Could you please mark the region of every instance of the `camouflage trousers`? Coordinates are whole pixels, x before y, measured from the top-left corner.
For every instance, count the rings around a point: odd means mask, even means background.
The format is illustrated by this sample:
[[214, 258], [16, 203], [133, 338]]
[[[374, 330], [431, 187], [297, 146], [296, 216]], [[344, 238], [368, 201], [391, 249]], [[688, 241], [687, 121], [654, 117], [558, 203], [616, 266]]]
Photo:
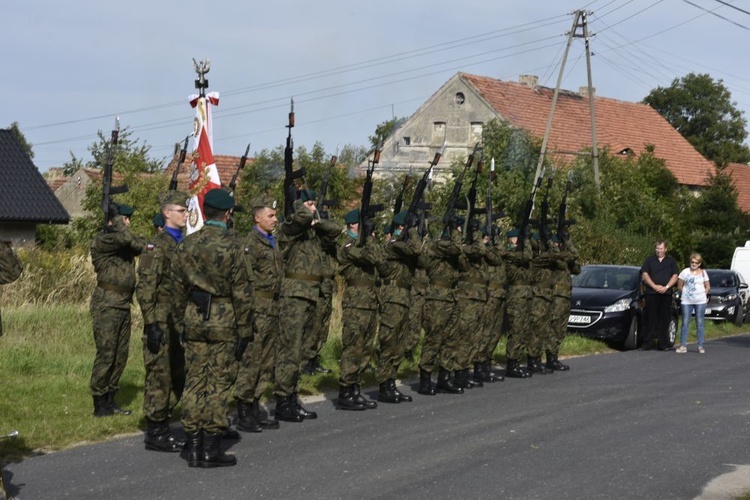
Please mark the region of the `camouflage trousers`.
[[189, 340], [185, 342], [186, 384], [183, 398], [181, 419], [185, 432], [189, 433], [201, 429], [210, 433], [219, 433], [227, 429], [228, 397], [237, 375], [237, 363], [234, 356], [235, 341], [222, 341], [202, 342]]
[[545, 348], [555, 355], [558, 354], [560, 346], [567, 334], [567, 327], [570, 311], [570, 297], [554, 296], [552, 301], [550, 327], [551, 325], [551, 334]]
[[387, 380], [396, 378], [399, 367], [403, 359], [406, 346], [406, 340], [409, 335], [410, 308], [406, 305], [392, 302], [385, 302], [381, 308], [380, 322], [378, 335], [379, 347], [377, 366], [377, 381], [381, 383]]
[[316, 304], [314, 318], [303, 327], [305, 328], [302, 339], [301, 369], [307, 361], [317, 356], [327, 340], [330, 327], [330, 320], [332, 312], [332, 295], [326, 294], [321, 295]]
[[342, 343], [341, 364], [339, 386], [349, 386], [362, 383], [364, 371], [373, 355], [373, 344], [377, 329], [377, 309], [345, 308], [342, 315]]
[[404, 335], [404, 350], [414, 351], [419, 343], [422, 333], [422, 322], [426, 288], [422, 289], [416, 286], [412, 286], [411, 297], [411, 302], [408, 314], [408, 323]]
[[169, 418], [170, 408], [175, 406], [181, 397], [185, 383], [184, 350], [180, 342], [178, 333], [170, 329], [168, 323], [159, 323], [160, 327], [169, 340], [160, 346], [159, 350], [155, 355], [147, 349], [147, 337], [144, 330], [142, 338], [145, 373], [144, 390], [144, 417], [153, 422], [161, 422]]
[[476, 300], [459, 297], [457, 301], [458, 307], [458, 318], [449, 341], [444, 349], [447, 368], [453, 370], [460, 370], [469, 368], [479, 350], [483, 332], [481, 327], [482, 317], [486, 304], [486, 300]]
[[430, 373], [442, 367], [451, 370], [455, 368], [445, 365], [445, 355], [443, 351], [446, 343], [453, 332], [458, 316], [456, 302], [452, 301], [435, 300], [427, 298], [424, 305], [423, 326], [425, 333], [424, 343], [421, 354], [419, 368]]
[[276, 358], [276, 350], [278, 346], [279, 316], [264, 314], [256, 310], [254, 318], [258, 329], [252, 341], [245, 352], [239, 367], [235, 392], [235, 399], [250, 403], [254, 400], [262, 397], [268, 384], [273, 377]]
[[131, 330], [131, 318], [129, 309], [120, 309], [107, 307], [92, 303], [90, 311], [92, 316], [93, 334], [96, 350], [90, 382], [90, 391], [93, 396], [100, 396], [118, 390], [119, 381], [127, 363]]
[[506, 303], [505, 299], [497, 297], [490, 297], [486, 303], [482, 315], [481, 329], [482, 333], [478, 345], [477, 353], [472, 361], [476, 362], [492, 361], [494, 351], [498, 344], [502, 335], [502, 323], [506, 307]]
[[303, 334], [308, 324], [315, 321], [316, 303], [310, 300], [294, 297], [282, 297], [279, 302], [279, 311], [280, 309], [278, 340], [276, 352], [277, 356], [274, 371], [276, 384], [274, 394], [283, 398], [289, 396], [298, 391], [298, 383], [302, 361], [303, 351]]
[[509, 291], [506, 308], [506, 313], [508, 321], [508, 327], [506, 353], [507, 359], [520, 360], [524, 355], [527, 349], [529, 338], [529, 308], [531, 304], [531, 292], [530, 287], [512, 287]]
[[540, 357], [551, 336], [551, 311], [552, 301], [551, 292], [548, 294], [546, 290], [542, 290], [541, 293], [535, 293], [530, 305], [530, 322], [528, 346], [528, 355], [535, 358]]

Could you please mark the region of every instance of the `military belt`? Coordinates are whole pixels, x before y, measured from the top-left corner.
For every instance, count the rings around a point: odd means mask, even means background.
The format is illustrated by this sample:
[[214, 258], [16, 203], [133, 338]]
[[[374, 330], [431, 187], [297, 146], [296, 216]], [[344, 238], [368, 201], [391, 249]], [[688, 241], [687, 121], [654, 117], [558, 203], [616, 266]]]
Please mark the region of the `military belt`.
[[383, 284], [390, 286], [394, 286], [400, 288], [409, 290], [412, 286], [408, 283], [404, 282], [400, 282], [396, 280], [389, 280], [387, 279], [383, 281]]
[[232, 297], [228, 296], [220, 296], [212, 295], [211, 300], [214, 303], [231, 303], [232, 301]]
[[487, 280], [484, 278], [482, 278], [466, 276], [459, 279], [459, 284], [466, 283], [485, 285], [487, 285]]
[[97, 282], [97, 287], [101, 288], [108, 291], [125, 294], [132, 294], [132, 289], [128, 287], [102, 282]]
[[445, 280], [430, 280], [430, 284], [435, 287], [451, 289], [454, 288], [455, 284], [454, 282]]
[[309, 274], [302, 273], [286, 272], [285, 275], [286, 278], [293, 279], [308, 281], [312, 281], [321, 282], [324, 280], [324, 276]]
[[268, 290], [255, 290], [255, 293], [256, 297], [264, 298], [274, 300], [278, 300], [279, 296], [279, 293]]
[[363, 278], [355, 279], [347, 280], [346, 285], [353, 287], [375, 287], [379, 284], [375, 280]]
[[488, 286], [490, 287], [488, 288], [493, 290], [497, 289], [501, 289], [505, 288], [503, 283], [494, 282], [490, 282]]

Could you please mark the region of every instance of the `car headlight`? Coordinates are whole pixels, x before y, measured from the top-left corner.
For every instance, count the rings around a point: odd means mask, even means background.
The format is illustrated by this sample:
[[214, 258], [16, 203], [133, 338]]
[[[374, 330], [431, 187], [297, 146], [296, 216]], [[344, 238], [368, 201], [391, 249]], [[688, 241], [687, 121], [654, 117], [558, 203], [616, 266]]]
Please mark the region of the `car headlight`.
[[726, 295], [719, 297], [719, 301], [722, 302], [731, 302], [736, 300], [737, 296], [736, 294], [729, 294], [727, 295]]
[[625, 298], [620, 300], [609, 306], [604, 309], [604, 313], [620, 312], [628, 310], [630, 307], [631, 300], [629, 298]]

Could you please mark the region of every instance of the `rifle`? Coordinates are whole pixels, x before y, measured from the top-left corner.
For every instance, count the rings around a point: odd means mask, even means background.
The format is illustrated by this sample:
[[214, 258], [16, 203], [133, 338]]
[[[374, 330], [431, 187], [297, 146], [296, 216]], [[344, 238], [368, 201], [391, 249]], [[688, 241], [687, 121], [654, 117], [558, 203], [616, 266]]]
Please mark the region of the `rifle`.
[[[423, 201], [424, 192], [429, 182], [433, 168], [437, 165], [446, 147], [446, 142], [435, 155], [429, 166], [417, 184], [407, 212], [407, 221], [410, 215], [418, 214], [420, 217], [420, 222], [419, 226], [421, 231], [423, 237], [426, 233], [424, 212], [430, 209], [431, 205]], [[408, 232], [406, 231], [403, 233], [405, 238]]]
[[367, 222], [371, 220], [377, 212], [384, 210], [384, 205], [370, 205], [373, 184], [372, 177], [374, 171], [375, 165], [379, 163], [381, 151], [382, 143], [377, 145], [373, 154], [373, 159], [369, 162], [363, 187], [363, 191], [360, 210], [359, 225], [359, 237], [358, 246], [364, 247], [369, 236], [368, 226]]
[[237, 184], [239, 175], [244, 167], [247, 161], [248, 156], [250, 147], [250, 142], [247, 146], [245, 152], [241, 158], [239, 164], [228, 185], [228, 187], [233, 197], [234, 196], [234, 192]]
[[552, 176], [550, 175], [547, 180], [547, 184], [541, 207], [539, 226], [540, 242], [541, 242], [540, 251], [547, 248], [551, 236], [548, 223], [549, 209], [549, 195], [553, 180]]
[[477, 206], [477, 189], [478, 177], [483, 171], [484, 162], [483, 161], [483, 152], [480, 156], [472, 183], [466, 197], [467, 216], [465, 221], [464, 230], [464, 242], [469, 243], [473, 237], [470, 233], [470, 224], [471, 219], [485, 211], [485, 207], [481, 207]]
[[[494, 219], [493, 211], [492, 186], [496, 179], [495, 172], [495, 161], [494, 157], [491, 159], [490, 172], [487, 185], [485, 206], [486, 224], [486, 232], [490, 239], [491, 245], [495, 246], [495, 233], [493, 225]], [[482, 163], [484, 158], [480, 158], [480, 166]]]
[[115, 128], [112, 130], [110, 143], [103, 169], [103, 186], [102, 203], [101, 205], [104, 212], [104, 227], [109, 226], [111, 219], [115, 216], [117, 211], [111, 199], [112, 195], [128, 192], [128, 188], [126, 185], [120, 186], [112, 186], [113, 169], [114, 157], [119, 135], [119, 117], [116, 117]]
[[[462, 187], [464, 177], [467, 171], [471, 169], [476, 153], [479, 147], [479, 143], [477, 143], [472, 152], [468, 157], [464, 166], [464, 168], [459, 175], [454, 184], [443, 219], [444, 233], [449, 229], [449, 225], [456, 214], [458, 198], [459, 198]], [[471, 207], [467, 207], [469, 210]]]
[[290, 218], [294, 211], [293, 205], [296, 200], [296, 188], [294, 180], [305, 176], [305, 169], [301, 168], [297, 170], [293, 170], [293, 141], [291, 131], [295, 124], [294, 109], [294, 102], [292, 97], [291, 102], [291, 109], [288, 116], [288, 125], [285, 125], [289, 130], [284, 153], [285, 176], [283, 185], [285, 202], [284, 213], [285, 219]]
[[545, 171], [545, 167], [542, 167], [539, 176], [535, 181], [525, 207], [521, 224], [519, 228], [519, 234], [517, 248], [519, 251], [523, 251], [524, 247], [524, 243], [527, 236], [531, 215], [532, 214], [536, 195], [543, 179]]
[[409, 182], [410, 178], [411, 171], [405, 175], [403, 183], [400, 191], [396, 198], [394, 206], [394, 215], [400, 212], [402, 208], [404, 195]]
[[[172, 191], [177, 190], [178, 184], [178, 180], [177, 180], [180, 167], [184, 162], [186, 157], [188, 142], [190, 135], [188, 135], [184, 140], [182, 148], [179, 151], [179, 155], [177, 163], [172, 175], [168, 189]], [[176, 143], [175, 147], [176, 151], [179, 147], [179, 143]]]
[[329, 215], [325, 207], [332, 207], [336, 206], [336, 202], [333, 200], [327, 200], [326, 196], [332, 172], [337, 162], [337, 155], [333, 155], [330, 162], [326, 175], [322, 183], [318, 193], [318, 197], [316, 201], [316, 207], [318, 210], [319, 214], [322, 219], [328, 219]]
[[562, 201], [559, 208], [558, 213], [557, 235], [561, 242], [565, 242], [569, 238], [569, 234], [567, 230], [568, 226], [572, 225], [576, 223], [575, 219], [566, 219], [567, 205], [567, 197], [572, 188], [572, 180], [573, 172], [572, 169], [569, 173]]

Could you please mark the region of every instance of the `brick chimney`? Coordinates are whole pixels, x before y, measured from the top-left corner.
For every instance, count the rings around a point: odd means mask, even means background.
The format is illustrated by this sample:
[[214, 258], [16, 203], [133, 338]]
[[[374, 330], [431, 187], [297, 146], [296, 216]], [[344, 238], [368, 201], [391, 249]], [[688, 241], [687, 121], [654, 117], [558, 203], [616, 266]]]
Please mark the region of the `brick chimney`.
[[[587, 97], [588, 95], [588, 86], [580, 86], [579, 89], [579, 94], [582, 96]], [[592, 95], [595, 96], [595, 91], [596, 91], [595, 87], [592, 87]]]
[[538, 84], [538, 76], [536, 75], [520, 75], [519, 78], [519, 83], [533, 88], [537, 86]]

